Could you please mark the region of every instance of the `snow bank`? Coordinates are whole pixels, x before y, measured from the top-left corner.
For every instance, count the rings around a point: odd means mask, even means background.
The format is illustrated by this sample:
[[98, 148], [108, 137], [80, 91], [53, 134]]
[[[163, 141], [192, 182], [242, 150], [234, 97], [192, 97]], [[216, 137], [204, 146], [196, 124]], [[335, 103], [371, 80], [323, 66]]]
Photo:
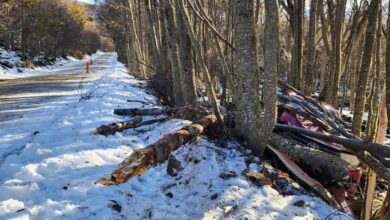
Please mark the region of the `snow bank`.
[[[12, 51], [7, 51], [1, 48], [0, 49], [0, 61], [6, 62], [11, 64], [14, 68], [5, 68], [0, 64], [0, 80], [19, 78], [49, 74], [52, 74], [59, 71], [63, 71], [64, 69], [71, 68], [78, 65], [83, 64], [90, 56], [86, 55], [80, 60], [70, 56], [69, 55], [66, 59], [62, 58], [56, 58], [55, 64], [39, 67], [32, 69], [20, 68], [23, 66], [23, 62], [20, 57], [16, 52]], [[92, 55], [92, 57], [102, 53], [99, 50], [96, 54]]]
[[[165, 134], [179, 129], [190, 122], [176, 119], [160, 124], [147, 126], [106, 137], [91, 134], [95, 128], [103, 124], [126, 119], [112, 114], [113, 108], [145, 108], [158, 107], [156, 98], [141, 88], [144, 83], [126, 74], [124, 66], [116, 61], [116, 54], [103, 54], [99, 56], [108, 56], [112, 59], [109, 65], [92, 75], [90, 81], [83, 83], [78, 92], [72, 92], [63, 98], [55, 100], [43, 108], [32, 110], [21, 118], [14, 119], [0, 129], [0, 219], [185, 219], [322, 219], [331, 214], [336, 214], [333, 219], [349, 219], [319, 199], [305, 195], [283, 196], [269, 186], [259, 187], [252, 184], [242, 175], [242, 171], [248, 168], [245, 162], [246, 155], [233, 143], [221, 148], [202, 138], [180, 148], [174, 154], [184, 168], [176, 177], [169, 176], [166, 171], [166, 162], [149, 170], [145, 174], [119, 186], [106, 187], [93, 184], [102, 176], [109, 173], [127, 156], [137, 149], [142, 148], [156, 141]], [[222, 171], [235, 171], [239, 176], [226, 180], [218, 177]], [[299, 200], [307, 201], [308, 207], [299, 207], [292, 205]], [[249, 169], [261, 169], [261, 165], [251, 164]], [[136, 100], [152, 103], [147, 106]]]

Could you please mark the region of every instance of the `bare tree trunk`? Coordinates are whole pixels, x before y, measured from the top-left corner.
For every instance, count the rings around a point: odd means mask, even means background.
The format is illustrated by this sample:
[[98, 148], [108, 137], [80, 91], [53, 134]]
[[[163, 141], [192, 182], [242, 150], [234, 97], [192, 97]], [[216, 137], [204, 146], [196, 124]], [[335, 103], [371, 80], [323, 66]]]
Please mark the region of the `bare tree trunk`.
[[303, 90], [306, 95], [312, 95], [310, 94], [314, 91], [314, 87], [316, 72], [317, 72], [315, 68], [315, 49], [316, 51], [315, 45], [316, 25], [317, 11], [318, 3], [317, 5], [317, 0], [311, 0], [310, 11], [310, 17], [308, 34], [307, 39], [307, 55], [306, 59], [307, 63], [306, 67], [306, 71], [304, 75], [304, 86]]
[[328, 38], [328, 23], [326, 19], [324, 11], [323, 0], [319, 0], [318, 5], [319, 14], [321, 22], [321, 26], [322, 40], [324, 44], [325, 50], [328, 57], [330, 56], [331, 52], [330, 46]]
[[267, 140], [271, 133], [274, 126], [276, 122], [277, 104], [277, 87], [279, 68], [278, 69], [279, 59], [279, 6], [277, 0], [268, 0], [264, 2], [265, 4], [265, 19], [264, 42], [264, 81], [263, 85], [264, 109], [264, 115], [262, 127], [261, 132], [261, 136], [263, 140]]
[[378, 24], [376, 40], [375, 55], [375, 77], [373, 80], [373, 85], [371, 89], [372, 90], [368, 105], [369, 105], [369, 115], [367, 124], [366, 139], [374, 141], [377, 133], [377, 125], [379, 118], [379, 113], [382, 94], [383, 89], [384, 85], [384, 76], [381, 70], [381, 62], [380, 58], [381, 54], [381, 31], [382, 33], [381, 19], [378, 19]]
[[294, 39], [293, 49], [292, 54], [292, 64], [290, 74], [288, 78], [288, 82], [294, 87], [301, 90], [303, 86], [302, 75], [302, 57], [303, 51], [302, 47], [303, 41], [303, 29], [304, 7], [304, 0], [294, 0], [294, 4], [292, 16], [292, 24], [293, 28], [292, 28]]
[[[385, 93], [386, 99], [386, 104], [387, 112], [389, 113], [390, 111], [390, 36], [389, 32], [389, 28], [386, 37], [386, 89], [386, 95]], [[390, 190], [388, 190], [384, 201], [381, 208], [380, 209], [377, 213], [374, 218], [376, 220], [389, 219], [390, 217]], [[390, 17], [388, 13], [387, 27], [390, 27]], [[388, 114], [387, 115], [388, 123], [390, 123], [390, 114]], [[390, 9], [390, 4], [388, 4], [388, 12]]]
[[[383, 144], [385, 139], [387, 127], [387, 113], [386, 104], [385, 87], [380, 91], [383, 92], [383, 96], [381, 98], [380, 103], [381, 103], [379, 108], [377, 108], [377, 111], [380, 116], [379, 121], [375, 121], [375, 128], [376, 132], [375, 136], [368, 137], [367, 141], [375, 141], [376, 143]], [[375, 193], [376, 182], [377, 174], [371, 169], [369, 169], [364, 197], [364, 208], [362, 214], [362, 219], [368, 220], [372, 218], [372, 209], [373, 201]], [[386, 207], [386, 203], [384, 203], [383, 206]], [[381, 30], [377, 31], [381, 33]], [[381, 211], [377, 212], [381, 214]], [[377, 19], [380, 20], [382, 19]]]
[[[390, 124], [390, 33], [390, 29], [388, 29], [388, 33], [386, 36], [386, 58], [385, 62], [386, 66], [386, 100], [388, 116], [388, 121]], [[387, 27], [390, 27], [390, 14], [388, 14]], [[388, 4], [388, 11], [390, 11], [390, 4]], [[388, 197], [390, 197], [389, 194]], [[390, 128], [390, 125], [389, 126]]]
[[360, 68], [362, 60], [363, 53], [362, 52], [363, 48], [361, 45], [357, 50], [355, 58], [354, 69], [355, 71], [353, 75], [354, 76], [353, 81], [350, 82], [353, 83], [353, 84], [351, 88], [350, 107], [350, 111], [353, 116], [355, 109], [355, 105], [356, 89], [358, 85], [359, 77], [358, 72]]
[[336, 10], [336, 17], [333, 24], [334, 28], [332, 35], [332, 49], [330, 59], [330, 74], [329, 72], [330, 80], [330, 86], [328, 86], [327, 98], [326, 101], [330, 104], [337, 108], [339, 100], [338, 95], [340, 77], [341, 67], [341, 38], [343, 25], [344, 21], [346, 4], [347, 0], [338, 0]]
[[[159, 18], [156, 18], [156, 25], [157, 42], [159, 46], [159, 53], [162, 71], [162, 73], [165, 73], [164, 80], [169, 80], [171, 83], [172, 79], [171, 74], [167, 74], [171, 71], [171, 68], [168, 56], [168, 45], [167, 40], [166, 25], [164, 13], [164, 9], [162, 6], [162, 2], [158, 3], [161, 5], [157, 11], [152, 14], [157, 14]], [[156, 0], [154, 3], [156, 8], [158, 4]], [[168, 84], [168, 85], [172, 86], [172, 83]]]
[[[366, 140], [371, 142], [374, 141], [377, 143], [383, 144], [385, 138], [387, 126], [386, 103], [385, 96], [382, 95], [385, 91], [383, 87], [384, 85], [384, 77], [382, 76], [380, 54], [381, 56], [381, 43], [382, 21], [380, 15], [377, 22], [378, 24], [376, 32], [375, 60], [375, 77], [373, 81], [373, 86], [370, 98], [369, 107], [369, 116], [367, 124]], [[376, 181], [377, 175], [373, 170], [369, 169], [367, 177], [365, 192], [364, 197], [364, 208], [362, 214], [362, 219], [370, 220], [372, 216], [372, 208], [376, 185]], [[380, 8], [379, 15], [383, 14], [382, 13]]]
[[178, 32], [180, 40], [180, 55], [184, 78], [184, 93], [186, 105], [190, 105], [195, 106], [197, 105], [197, 97], [195, 87], [195, 76], [193, 58], [191, 39], [186, 30], [183, 18], [184, 16], [179, 9], [176, 14], [177, 16]]
[[223, 120], [223, 116], [220, 111], [218, 102], [217, 102], [215, 90], [213, 86], [209, 72], [205, 62], [203, 58], [203, 54], [204, 54], [202, 46], [196, 36], [193, 28], [190, 21], [190, 18], [184, 4], [183, 0], [177, 0], [182, 16], [183, 14], [183, 19], [185, 24], [186, 30], [190, 37], [196, 57], [202, 72], [203, 72], [204, 78], [206, 82], [207, 89], [208, 95], [209, 98], [215, 114], [219, 123], [223, 124], [224, 118]]
[[361, 65], [359, 73], [359, 80], [358, 87], [356, 91], [355, 104], [355, 109], [354, 113], [352, 131], [355, 135], [360, 136], [361, 134], [361, 127], [363, 119], [363, 115], [365, 108], [366, 96], [365, 96], [367, 84], [368, 83], [369, 71], [371, 63], [374, 46], [374, 42], [376, 30], [376, 26], [378, 15], [378, 11], [380, 4], [381, 0], [373, 0], [370, 4], [368, 10], [369, 15], [368, 16], [368, 20], [365, 39], [364, 45], [363, 54]]
[[122, 11], [122, 15], [125, 22], [124, 29], [125, 29], [124, 38], [125, 49], [124, 53], [128, 70], [132, 73], [136, 73], [137, 71], [137, 67], [138, 65], [135, 58], [136, 57], [135, 50], [136, 52], [134, 41], [134, 39], [130, 22], [131, 18], [131, 12], [130, 10], [129, 1], [125, 0], [121, 0], [121, 6], [123, 7]]
[[[323, 0], [318, 0], [318, 11], [321, 23], [321, 38], [323, 42], [326, 54], [326, 59], [328, 63], [330, 55], [331, 53], [330, 44], [328, 38], [328, 22], [327, 22], [324, 10], [324, 5]], [[328, 76], [329, 72], [328, 73], [329, 68], [327, 64], [322, 71], [321, 73], [320, 82], [320, 89], [319, 100], [324, 101], [326, 97], [326, 93], [328, 89], [329, 75]]]
[[172, 79], [174, 99], [175, 106], [185, 106], [184, 85], [184, 77], [182, 73], [183, 69], [181, 63], [181, 59], [179, 55], [179, 49], [178, 45], [179, 39], [176, 22], [175, 17], [175, 12], [172, 7], [172, 1], [173, 0], [169, 1], [168, 0], [163, 2], [164, 6], [164, 13], [166, 21], [167, 38], [168, 46], [168, 54], [171, 65]]
[[161, 56], [156, 33], [156, 23], [157, 23], [156, 19], [152, 15], [152, 10], [158, 10], [156, 8], [152, 9], [152, 8], [150, 4], [150, 0], [145, 0], [145, 6], [149, 21], [149, 28], [146, 30], [148, 39], [148, 44], [153, 61], [153, 63], [156, 67], [156, 69], [164, 74], [162, 64]]
[[260, 93], [260, 72], [257, 60], [257, 52], [255, 26], [254, 15], [254, 0], [249, 0], [243, 1], [235, 0], [234, 5], [236, 12], [234, 19], [236, 29], [234, 33], [235, 37], [236, 55], [237, 63], [235, 72], [238, 78], [237, 95], [236, 101], [237, 115], [235, 120], [236, 124], [236, 128], [238, 135], [246, 139], [250, 148], [261, 155], [265, 148], [264, 142], [266, 141], [261, 139], [261, 130], [263, 119], [262, 114], [264, 110], [261, 105], [260, 100], [262, 97]]
[[135, 57], [131, 57], [134, 61], [134, 63], [136, 63], [136, 68], [134, 71], [138, 72], [136, 74], [141, 77], [146, 78], [144, 66], [136, 62], [136, 60], [139, 59], [144, 60], [144, 58], [142, 53], [141, 46], [142, 42], [140, 42], [136, 29], [134, 12], [133, 11], [133, 4], [132, 0], [128, 0], [127, 3], [128, 11], [129, 15], [128, 16], [129, 20], [127, 21], [129, 25], [130, 31], [133, 47]]
[[346, 52], [344, 53], [341, 71], [342, 71], [344, 75], [343, 90], [343, 96], [341, 104], [339, 107], [340, 111], [342, 111], [348, 95], [348, 90], [351, 94], [349, 98], [351, 113], [352, 111], [351, 105], [353, 106], [351, 99], [354, 100], [355, 82], [355, 75], [354, 62], [351, 63], [351, 59], [356, 53], [356, 49], [359, 47], [354, 44], [357, 40], [361, 38], [362, 32], [363, 34], [362, 27], [363, 19], [368, 16], [364, 16], [361, 21], [360, 19], [361, 11], [356, 0], [355, 0], [353, 4], [353, 9], [354, 13], [352, 17], [352, 21], [351, 28], [347, 42], [347, 44], [345, 47]]

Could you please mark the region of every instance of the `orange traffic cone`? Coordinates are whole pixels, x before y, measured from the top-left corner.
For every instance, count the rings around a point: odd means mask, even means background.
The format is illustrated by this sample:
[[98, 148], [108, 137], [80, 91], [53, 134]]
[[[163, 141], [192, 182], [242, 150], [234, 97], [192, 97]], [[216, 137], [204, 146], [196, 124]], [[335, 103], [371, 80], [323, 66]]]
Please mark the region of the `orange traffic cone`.
[[86, 63], [86, 73], [89, 74], [90, 70], [90, 63], [88, 60]]

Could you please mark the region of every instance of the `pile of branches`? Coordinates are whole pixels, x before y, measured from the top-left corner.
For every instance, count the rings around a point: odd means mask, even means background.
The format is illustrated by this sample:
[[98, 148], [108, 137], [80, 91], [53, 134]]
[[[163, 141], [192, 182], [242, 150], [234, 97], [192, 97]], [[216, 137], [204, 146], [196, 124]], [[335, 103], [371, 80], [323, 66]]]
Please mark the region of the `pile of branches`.
[[[278, 121], [272, 134], [268, 141], [269, 154], [276, 155], [289, 171], [315, 193], [320, 196], [331, 205], [353, 216], [353, 212], [346, 201], [358, 197], [358, 188], [362, 174], [362, 166], [368, 166], [386, 181], [390, 182], [390, 167], [387, 159], [390, 158], [390, 147], [379, 144], [365, 142], [349, 132], [350, 124], [344, 121], [335, 109], [303, 94], [287, 84], [280, 81], [278, 109]], [[227, 130], [218, 124], [215, 116], [208, 106], [200, 105], [196, 107], [162, 108], [140, 109], [115, 109], [113, 113], [123, 116], [132, 116], [130, 120], [102, 126], [96, 129], [95, 134], [109, 135], [129, 129], [151, 124], [164, 122], [173, 118], [179, 118], [192, 121], [191, 124], [175, 132], [166, 135], [156, 142], [142, 149], [136, 150], [128, 157], [110, 174], [100, 179], [96, 183], [106, 185], [114, 185], [123, 183], [135, 176], [140, 175], [150, 168], [169, 159], [171, 152], [202, 134], [214, 137]], [[157, 116], [150, 120], [144, 120], [144, 116]], [[234, 115], [224, 109], [224, 114]]]
[[[280, 87], [278, 93], [278, 122], [275, 126], [274, 132], [269, 142], [270, 147], [289, 169], [290, 164], [292, 162], [304, 171], [309, 177], [314, 179], [319, 182], [315, 183], [303, 177], [296, 176], [309, 185], [328, 202], [334, 204], [329, 200], [334, 200], [339, 204], [334, 206], [340, 208], [353, 217], [353, 212], [349, 205], [352, 201], [361, 200], [362, 196], [358, 188], [362, 174], [362, 167], [368, 167], [375, 171], [386, 183], [390, 182], [390, 147], [375, 143], [366, 142], [349, 132], [352, 125], [344, 121], [338, 111], [332, 107], [305, 95], [289, 85], [279, 81]], [[321, 192], [315, 188], [320, 184]], [[299, 172], [291, 170], [295, 175]], [[326, 196], [330, 191], [331, 197]]]

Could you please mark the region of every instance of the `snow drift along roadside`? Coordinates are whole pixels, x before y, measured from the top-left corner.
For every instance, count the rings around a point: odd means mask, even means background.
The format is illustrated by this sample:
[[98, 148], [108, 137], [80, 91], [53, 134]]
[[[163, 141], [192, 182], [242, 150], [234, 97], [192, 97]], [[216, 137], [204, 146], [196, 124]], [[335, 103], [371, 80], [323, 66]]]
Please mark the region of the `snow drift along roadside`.
[[54, 64], [40, 67], [36, 67], [33, 69], [19, 68], [23, 63], [20, 57], [16, 52], [12, 51], [7, 51], [1, 48], [0, 49], [0, 61], [6, 62], [11, 64], [14, 68], [5, 68], [0, 64], [0, 80], [12, 79], [19, 78], [44, 75], [47, 74], [53, 74], [53, 73], [74, 67], [78, 65], [83, 65], [87, 59], [96, 57], [104, 53], [99, 51], [91, 56], [85, 55], [83, 59], [80, 60], [70, 56], [67, 57], [67, 59], [61, 58], [57, 58]]
[[[80, 88], [82, 91], [52, 102], [45, 107], [30, 112], [6, 127], [0, 128], [0, 154], [3, 158], [0, 162], [0, 219], [162, 219], [246, 219], [322, 219], [332, 214], [337, 219], [349, 219], [319, 199], [305, 195], [283, 196], [269, 186], [259, 187], [249, 183], [241, 173], [247, 167], [245, 160], [247, 156], [233, 143], [223, 148], [219, 148], [205, 139], [200, 138], [195, 142], [182, 147], [173, 153], [185, 169], [175, 177], [168, 176], [165, 163], [148, 170], [145, 174], [119, 186], [106, 187], [95, 185], [94, 181], [113, 170], [116, 165], [135, 150], [146, 146], [156, 141], [165, 134], [179, 129], [190, 122], [182, 120], [174, 120], [130, 130], [107, 137], [91, 134], [97, 126], [125, 119], [112, 113], [114, 108], [147, 108], [158, 107], [156, 98], [142, 88], [143, 83], [126, 74], [124, 66], [116, 60], [116, 55], [111, 53], [112, 61], [108, 67], [94, 74], [93, 80]], [[221, 171], [235, 171], [239, 176], [226, 180], [218, 177]], [[299, 207], [292, 205], [299, 200], [305, 200], [309, 206]], [[261, 169], [261, 165], [253, 163], [248, 168], [257, 170]], [[80, 94], [91, 94], [88, 98], [80, 99]], [[146, 106], [136, 100], [151, 103]], [[228, 210], [234, 210], [229, 214], [224, 215]]]

